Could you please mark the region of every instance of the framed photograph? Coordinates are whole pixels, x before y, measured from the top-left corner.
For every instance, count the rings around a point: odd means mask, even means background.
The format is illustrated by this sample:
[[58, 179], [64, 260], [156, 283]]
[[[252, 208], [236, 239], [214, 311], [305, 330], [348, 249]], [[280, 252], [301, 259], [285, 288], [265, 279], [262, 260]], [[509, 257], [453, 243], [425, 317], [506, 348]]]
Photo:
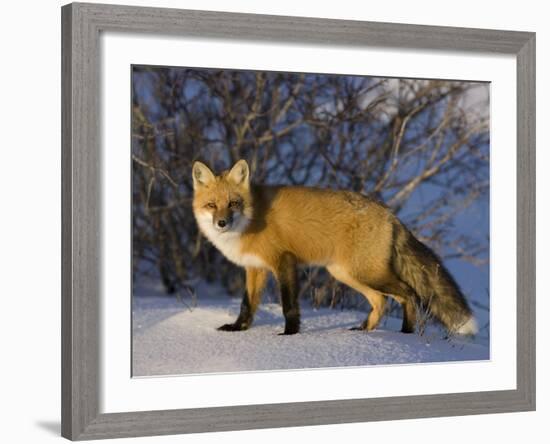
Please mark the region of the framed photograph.
[[533, 33], [77, 3], [62, 7], [63, 107], [62, 125], [63, 273], [62, 316], [62, 435], [70, 439], [92, 439], [534, 410], [535, 401], [535, 37]]

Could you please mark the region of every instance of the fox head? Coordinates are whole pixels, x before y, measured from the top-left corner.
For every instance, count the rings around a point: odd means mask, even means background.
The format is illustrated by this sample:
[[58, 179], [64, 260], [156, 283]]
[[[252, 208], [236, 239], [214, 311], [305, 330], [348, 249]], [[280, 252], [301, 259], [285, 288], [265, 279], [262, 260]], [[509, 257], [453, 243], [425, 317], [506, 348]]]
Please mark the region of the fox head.
[[205, 164], [198, 161], [194, 163], [192, 171], [194, 192], [193, 207], [195, 216], [200, 227], [207, 235], [212, 233], [219, 234], [228, 232], [239, 233], [243, 232], [249, 224], [252, 217], [252, 199], [250, 189], [250, 171], [247, 162], [241, 159], [230, 170], [222, 172], [218, 177]]

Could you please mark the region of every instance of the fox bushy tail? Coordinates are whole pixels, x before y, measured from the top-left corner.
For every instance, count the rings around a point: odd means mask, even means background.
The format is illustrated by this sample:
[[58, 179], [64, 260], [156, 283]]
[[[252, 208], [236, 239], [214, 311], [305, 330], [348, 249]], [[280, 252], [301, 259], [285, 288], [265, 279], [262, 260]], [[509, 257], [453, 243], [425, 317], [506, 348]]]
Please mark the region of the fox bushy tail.
[[450, 333], [469, 335], [477, 333], [477, 325], [469, 306], [457, 283], [435, 253], [420, 241], [397, 219], [394, 224], [392, 263], [394, 270], [400, 279], [410, 286], [415, 292], [418, 297], [421, 309], [432, 315], [444, 325]]

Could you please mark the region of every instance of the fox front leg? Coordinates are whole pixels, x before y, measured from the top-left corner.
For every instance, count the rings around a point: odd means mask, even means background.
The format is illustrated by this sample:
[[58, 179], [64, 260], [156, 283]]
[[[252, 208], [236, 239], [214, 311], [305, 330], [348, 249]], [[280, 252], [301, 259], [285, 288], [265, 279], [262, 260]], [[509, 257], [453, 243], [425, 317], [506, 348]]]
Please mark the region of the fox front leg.
[[261, 296], [266, 282], [268, 273], [267, 270], [256, 268], [246, 268], [246, 290], [241, 304], [239, 316], [234, 323], [225, 324], [219, 327], [218, 330], [223, 331], [241, 331], [246, 330], [251, 326], [255, 312], [261, 300]]
[[276, 272], [276, 276], [280, 289], [283, 312], [285, 319], [285, 327], [283, 335], [290, 335], [298, 333], [300, 328], [300, 314], [298, 298], [298, 285], [296, 265], [296, 260], [291, 254], [285, 254], [281, 259], [278, 268]]

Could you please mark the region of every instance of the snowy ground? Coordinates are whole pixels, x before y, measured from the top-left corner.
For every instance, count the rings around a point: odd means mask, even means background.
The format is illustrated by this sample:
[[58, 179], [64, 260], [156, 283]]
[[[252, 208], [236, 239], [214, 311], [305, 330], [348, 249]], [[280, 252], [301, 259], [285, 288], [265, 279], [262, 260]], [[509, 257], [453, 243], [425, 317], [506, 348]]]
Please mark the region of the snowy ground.
[[172, 375], [198, 373], [268, 370], [433, 362], [489, 359], [489, 346], [460, 338], [444, 339], [440, 330], [434, 328], [423, 336], [401, 334], [399, 330], [401, 321], [397, 319], [389, 319], [381, 329], [373, 332], [349, 331], [349, 327], [358, 326], [365, 317], [365, 313], [360, 311], [302, 307], [302, 328], [299, 334], [291, 336], [278, 336], [285, 326], [280, 305], [273, 303], [263, 303], [259, 309], [252, 329], [242, 332], [219, 332], [216, 327], [235, 320], [239, 310], [240, 300], [209, 295], [201, 296], [194, 304], [188, 300], [183, 303], [153, 291], [140, 289], [133, 299], [133, 376]]

